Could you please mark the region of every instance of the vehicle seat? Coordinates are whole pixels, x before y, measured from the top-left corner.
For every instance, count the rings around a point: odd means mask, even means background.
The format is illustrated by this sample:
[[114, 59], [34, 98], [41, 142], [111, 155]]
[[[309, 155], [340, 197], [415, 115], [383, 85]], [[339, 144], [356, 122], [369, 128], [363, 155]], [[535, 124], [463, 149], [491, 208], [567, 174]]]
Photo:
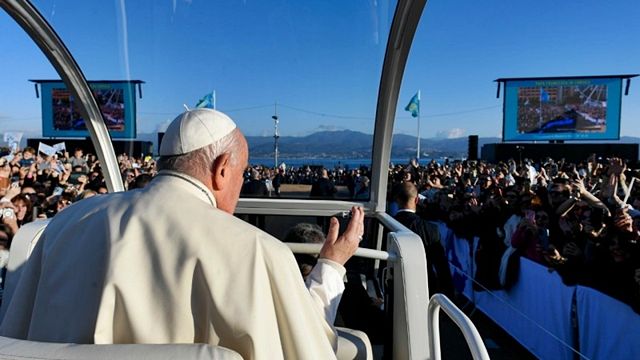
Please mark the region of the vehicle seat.
[[368, 336], [364, 332], [347, 328], [337, 327], [337, 332], [339, 336], [338, 341], [337, 360], [372, 360], [373, 358], [372, 348]]
[[0, 358], [21, 360], [28, 359], [34, 360], [91, 359], [101, 360], [120, 359], [199, 359], [242, 360], [241, 356], [234, 351], [223, 347], [203, 344], [125, 344], [105, 345], [57, 343], [50, 343], [20, 340], [0, 336]]
[[3, 305], [0, 311], [0, 322], [2, 321], [8, 304], [19, 281], [24, 264], [28, 259], [30, 255], [50, 220], [39, 220], [23, 225], [15, 235], [12, 241], [9, 256], [9, 260], [6, 268], [7, 272], [4, 281], [4, 290], [1, 296]]

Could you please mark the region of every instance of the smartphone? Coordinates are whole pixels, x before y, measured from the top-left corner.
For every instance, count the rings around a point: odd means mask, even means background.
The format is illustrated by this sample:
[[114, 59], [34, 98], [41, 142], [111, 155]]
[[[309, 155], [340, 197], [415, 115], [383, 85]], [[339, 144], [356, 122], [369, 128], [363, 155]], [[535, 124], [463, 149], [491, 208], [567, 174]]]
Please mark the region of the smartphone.
[[549, 249], [549, 229], [544, 229], [542, 234], [541, 234], [539, 238], [540, 244], [543, 250], [545, 251]]
[[53, 195], [56, 196], [61, 196], [64, 191], [64, 189], [60, 187], [55, 187], [54, 192], [53, 190]]

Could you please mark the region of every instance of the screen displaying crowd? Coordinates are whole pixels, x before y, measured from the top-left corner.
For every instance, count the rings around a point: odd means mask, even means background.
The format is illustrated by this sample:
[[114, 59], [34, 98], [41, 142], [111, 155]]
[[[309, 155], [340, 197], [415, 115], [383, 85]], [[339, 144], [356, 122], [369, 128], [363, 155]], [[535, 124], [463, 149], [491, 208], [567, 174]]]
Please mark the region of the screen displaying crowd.
[[[53, 88], [51, 96], [52, 101], [53, 123], [54, 130], [87, 130], [85, 122], [79, 112], [79, 108], [74, 106], [73, 97], [68, 89]], [[92, 91], [99, 105], [107, 127], [111, 131], [124, 131], [125, 123], [125, 110], [124, 89], [93, 89]]]

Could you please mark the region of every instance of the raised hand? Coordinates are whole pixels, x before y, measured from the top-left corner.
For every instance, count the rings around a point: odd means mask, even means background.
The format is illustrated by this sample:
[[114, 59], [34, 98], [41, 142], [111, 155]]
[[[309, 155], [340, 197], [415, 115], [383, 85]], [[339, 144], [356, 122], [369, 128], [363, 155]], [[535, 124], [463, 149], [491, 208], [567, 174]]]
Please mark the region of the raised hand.
[[338, 236], [340, 226], [338, 220], [333, 216], [330, 221], [330, 227], [325, 241], [320, 253], [320, 258], [331, 260], [343, 265], [350, 259], [357, 249], [364, 233], [364, 210], [360, 207], [353, 207], [351, 210], [351, 219], [344, 233], [340, 236]]

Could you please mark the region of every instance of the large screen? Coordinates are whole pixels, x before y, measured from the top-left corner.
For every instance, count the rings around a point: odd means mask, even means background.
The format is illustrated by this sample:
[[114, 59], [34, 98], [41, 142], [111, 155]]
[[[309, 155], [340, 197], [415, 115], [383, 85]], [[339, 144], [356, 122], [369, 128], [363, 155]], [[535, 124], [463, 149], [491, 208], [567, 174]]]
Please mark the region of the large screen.
[[[40, 86], [42, 90], [42, 105], [43, 137], [89, 137], [85, 121], [81, 114], [72, 94], [63, 82], [42, 82]], [[136, 112], [135, 91], [135, 84], [125, 81], [120, 82], [89, 82], [90, 87], [97, 101], [109, 132], [113, 138], [136, 138], [136, 125], [135, 116]]]
[[503, 132], [503, 141], [587, 140], [615, 140], [620, 138], [620, 117], [622, 82], [621, 78], [586, 78], [571, 78], [507, 80], [505, 86]]

